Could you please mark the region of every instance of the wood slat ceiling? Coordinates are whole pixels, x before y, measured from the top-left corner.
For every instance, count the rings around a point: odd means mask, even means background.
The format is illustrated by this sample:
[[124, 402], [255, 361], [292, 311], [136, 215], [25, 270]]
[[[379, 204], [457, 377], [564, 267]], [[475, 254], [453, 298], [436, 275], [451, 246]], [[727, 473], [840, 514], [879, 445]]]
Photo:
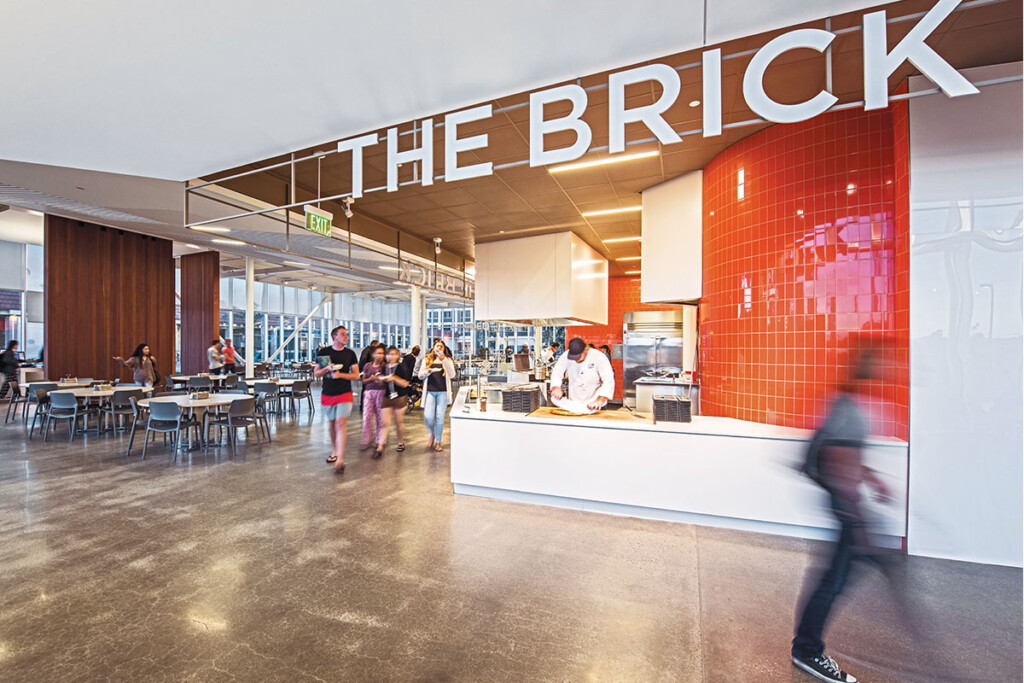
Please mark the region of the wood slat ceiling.
[[[393, 193], [372, 191], [355, 202], [354, 210], [425, 240], [440, 236], [446, 249], [472, 259], [475, 243], [570, 229], [610, 259], [640, 255], [637, 242], [605, 243], [601, 240], [640, 235], [640, 212], [587, 218], [583, 212], [640, 205], [640, 191], [704, 166], [725, 148], [769, 124], [760, 123], [726, 130], [722, 136], [706, 139], [694, 134], [669, 147], [653, 141], [626, 148], [629, 152], [657, 149], [661, 154], [651, 158], [556, 174], [524, 164], [495, 171], [493, 176], [449, 183], [437, 179], [432, 186], [408, 185]], [[957, 69], [1021, 60], [1021, 2], [1004, 0], [956, 11], [932, 35], [928, 42]], [[461, 154], [460, 165], [491, 160], [496, 166], [528, 160], [528, 92], [492, 101], [496, 112], [490, 120], [460, 126], [460, 137], [488, 133], [488, 148]], [[773, 64], [764, 79], [767, 93], [782, 103], [805, 101], [825, 87], [825, 57], [809, 49], [786, 53]], [[834, 42], [833, 92], [843, 103], [863, 99], [860, 30], [839, 35]], [[664, 116], [677, 132], [700, 129], [702, 109], [689, 103], [703, 98], [700, 67], [681, 70], [682, 89], [676, 103]], [[723, 60], [723, 110], [725, 124], [755, 119], [742, 97], [742, 77], [751, 57], [747, 55]], [[607, 72], [581, 78], [580, 85], [589, 89], [587, 110], [583, 118], [593, 129], [592, 148], [608, 145]], [[329, 154], [319, 162], [320, 196], [345, 193], [351, 188], [351, 157], [347, 154]], [[249, 179], [224, 183], [227, 187], [250, 193], [258, 192], [262, 200], [284, 203], [290, 176], [288, 167], [260, 174], [271, 180], [257, 186]], [[382, 142], [364, 151], [364, 188], [384, 186], [386, 145]], [[301, 200], [317, 197], [318, 161], [310, 160], [296, 166], [296, 197]], [[725, 56], [756, 49], [784, 30], [721, 44]], [[661, 91], [649, 83], [627, 88], [627, 107], [654, 103]], [[885, 6], [890, 18], [928, 11], [934, 0], [909, 0]], [[701, 49], [650, 61], [679, 66], [700, 63]], [[443, 129], [434, 127], [435, 176], [443, 173]], [[890, 48], [916, 24], [916, 19], [889, 25]], [[832, 18], [831, 30], [859, 26], [863, 12]], [[627, 141], [653, 137], [641, 124], [630, 124], [625, 132]], [[574, 135], [548, 135], [547, 149], [573, 144]], [[917, 71], [907, 63], [890, 78], [892, 88]], [[288, 159], [279, 157], [218, 174], [223, 176]], [[409, 163], [400, 169], [400, 182], [412, 181], [418, 169]], [[296, 157], [335, 148], [335, 141], [297, 152]], [[549, 106], [548, 118], [567, 113], [568, 104]], [[613, 263], [612, 276], [636, 267], [634, 261], [623, 266]], [[412, 135], [403, 135], [399, 147], [405, 150], [413, 145]], [[410, 131], [412, 122], [399, 125], [400, 132]], [[803, 26], [825, 28], [824, 20]], [[605, 151], [586, 155], [587, 159], [602, 157]], [[443, 114], [437, 114], [433, 123], [443, 122]], [[340, 215], [341, 207], [325, 207]]]

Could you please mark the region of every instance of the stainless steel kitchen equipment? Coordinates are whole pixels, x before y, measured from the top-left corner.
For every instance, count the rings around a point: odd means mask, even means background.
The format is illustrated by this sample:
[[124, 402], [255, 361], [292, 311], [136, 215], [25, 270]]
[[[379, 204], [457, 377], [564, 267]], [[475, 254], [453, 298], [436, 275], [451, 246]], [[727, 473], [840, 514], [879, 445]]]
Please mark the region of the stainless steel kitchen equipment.
[[623, 318], [623, 341], [622, 350], [624, 377], [623, 396], [624, 406], [637, 410], [637, 392], [636, 381], [641, 378], [674, 378], [685, 372], [695, 371], [697, 305], [682, 305], [676, 309], [664, 311], [646, 311], [626, 313]]

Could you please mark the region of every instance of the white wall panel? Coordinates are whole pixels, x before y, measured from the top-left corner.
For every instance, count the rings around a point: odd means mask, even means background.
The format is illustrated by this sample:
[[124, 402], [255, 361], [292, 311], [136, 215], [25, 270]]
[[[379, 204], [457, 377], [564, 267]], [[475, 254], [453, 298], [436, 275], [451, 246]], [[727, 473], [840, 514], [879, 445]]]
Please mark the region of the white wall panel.
[[[1024, 529], [1022, 518], [1022, 454], [1024, 450], [1022, 364], [1024, 338], [1022, 320], [1022, 137], [1021, 82], [984, 88], [980, 95], [954, 100], [938, 94], [910, 100], [911, 204], [910, 317], [911, 341], [909, 551], [914, 554], [1018, 566], [1022, 564]], [[968, 76], [974, 81], [1021, 73], [1021, 64], [969, 70]], [[932, 88], [932, 83], [913, 78], [911, 90]]]
[[0, 241], [0, 288], [4, 289], [21, 290], [25, 289], [25, 244]]
[[642, 193], [642, 224], [641, 301], [645, 303], [672, 302], [699, 299], [702, 294], [702, 226], [703, 170], [697, 170], [648, 189]]

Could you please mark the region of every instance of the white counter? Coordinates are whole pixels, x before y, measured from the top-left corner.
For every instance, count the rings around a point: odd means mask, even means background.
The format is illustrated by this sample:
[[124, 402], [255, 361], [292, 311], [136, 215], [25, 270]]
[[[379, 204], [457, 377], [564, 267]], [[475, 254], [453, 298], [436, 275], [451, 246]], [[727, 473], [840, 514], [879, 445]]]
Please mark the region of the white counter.
[[[692, 423], [654, 423], [622, 411], [598, 416], [560, 417], [503, 413], [494, 405], [482, 414], [471, 401], [465, 413], [469, 388], [461, 389], [451, 411], [451, 477], [455, 493], [625, 515], [686, 522], [821, 539], [835, 526], [822, 490], [797, 471], [811, 432], [724, 418], [695, 416]], [[893, 537], [905, 537], [905, 508], [907, 443], [896, 440], [872, 440], [865, 449], [865, 462], [879, 473], [895, 495], [893, 503], [884, 507], [867, 504], [879, 520], [879, 531]]]

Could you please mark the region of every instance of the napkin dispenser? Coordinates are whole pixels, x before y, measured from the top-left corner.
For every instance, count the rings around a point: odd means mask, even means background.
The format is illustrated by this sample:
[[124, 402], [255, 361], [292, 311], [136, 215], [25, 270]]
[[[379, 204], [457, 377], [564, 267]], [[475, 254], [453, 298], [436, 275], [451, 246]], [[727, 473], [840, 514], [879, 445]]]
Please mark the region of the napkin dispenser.
[[209, 399], [210, 397], [210, 393], [205, 391], [199, 391], [201, 392], [197, 392], [196, 397], [198, 400], [202, 400]]

